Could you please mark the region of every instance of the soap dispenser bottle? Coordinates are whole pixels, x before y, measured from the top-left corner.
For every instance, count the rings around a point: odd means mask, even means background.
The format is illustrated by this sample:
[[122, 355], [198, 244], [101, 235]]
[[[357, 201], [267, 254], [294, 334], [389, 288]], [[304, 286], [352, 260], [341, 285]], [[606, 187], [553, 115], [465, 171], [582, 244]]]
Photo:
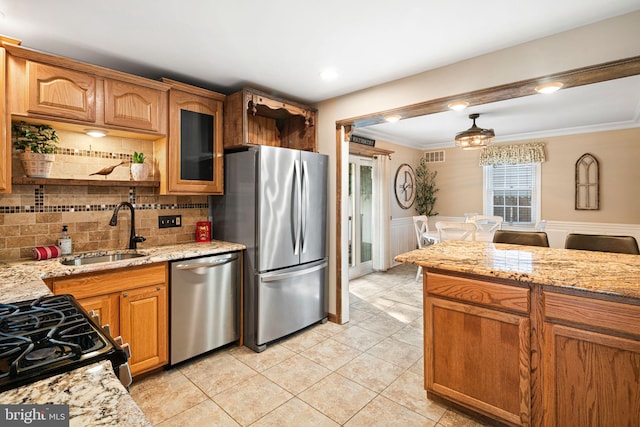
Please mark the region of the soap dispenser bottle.
[[62, 230], [62, 234], [58, 241], [58, 245], [60, 249], [61, 255], [68, 255], [72, 253], [72, 240], [68, 233], [68, 229], [67, 225], [63, 225]]

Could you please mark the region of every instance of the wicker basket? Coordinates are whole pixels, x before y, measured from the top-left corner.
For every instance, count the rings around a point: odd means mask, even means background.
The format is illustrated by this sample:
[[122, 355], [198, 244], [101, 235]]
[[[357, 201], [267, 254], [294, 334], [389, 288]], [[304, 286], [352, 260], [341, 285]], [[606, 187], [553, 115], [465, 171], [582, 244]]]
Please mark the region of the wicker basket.
[[55, 158], [55, 154], [47, 154], [27, 152], [20, 153], [20, 159], [25, 172], [28, 177], [41, 178], [47, 178], [51, 171]]

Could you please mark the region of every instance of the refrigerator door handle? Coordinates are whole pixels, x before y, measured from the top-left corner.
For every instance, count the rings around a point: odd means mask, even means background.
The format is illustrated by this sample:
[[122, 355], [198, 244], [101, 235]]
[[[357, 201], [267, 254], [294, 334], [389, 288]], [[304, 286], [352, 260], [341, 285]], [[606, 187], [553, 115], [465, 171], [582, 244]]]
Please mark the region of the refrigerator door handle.
[[297, 209], [293, 209], [297, 218], [294, 218], [295, 224], [295, 232], [294, 251], [294, 255], [299, 255], [300, 251], [301, 233], [302, 212], [301, 207], [302, 200], [301, 199], [301, 174], [299, 160], [294, 160], [294, 171], [295, 179], [294, 183], [295, 187], [293, 190], [295, 192], [294, 196]]
[[306, 160], [302, 162], [302, 169], [303, 185], [302, 194], [303, 202], [302, 223], [301, 246], [302, 253], [306, 253], [306, 244], [305, 246], [306, 238], [307, 224], [309, 212], [309, 177], [307, 161]]
[[327, 260], [323, 263], [307, 269], [299, 270], [291, 272], [274, 274], [264, 275], [260, 278], [261, 282], [269, 282], [281, 280], [303, 275], [309, 274], [309, 273], [324, 269], [328, 264]]

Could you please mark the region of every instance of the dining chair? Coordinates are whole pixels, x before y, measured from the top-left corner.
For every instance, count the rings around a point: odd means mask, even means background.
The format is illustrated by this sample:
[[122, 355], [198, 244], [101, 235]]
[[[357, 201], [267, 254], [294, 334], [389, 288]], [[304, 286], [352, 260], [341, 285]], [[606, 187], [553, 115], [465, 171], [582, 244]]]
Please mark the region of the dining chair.
[[438, 239], [442, 242], [448, 240], [466, 240], [475, 241], [476, 237], [477, 225], [473, 222], [464, 222], [442, 221], [436, 222], [436, 228], [438, 231]]
[[632, 236], [591, 235], [586, 234], [569, 233], [566, 238], [565, 243], [565, 249], [573, 249], [593, 251], [608, 252], [640, 255], [640, 251], [636, 239]]
[[493, 243], [504, 243], [529, 246], [549, 247], [548, 237], [546, 232], [528, 231], [497, 230], [494, 235]]
[[[421, 215], [412, 217], [418, 246], [418, 248], [422, 248], [433, 244], [437, 242], [437, 238], [429, 235], [428, 217], [424, 215]], [[422, 267], [418, 265], [418, 270], [416, 276], [416, 282], [421, 275], [422, 271]]]
[[503, 222], [503, 216], [476, 215], [475, 217], [471, 218], [470, 222], [474, 222], [476, 224], [478, 232], [492, 233], [497, 230], [501, 229]]

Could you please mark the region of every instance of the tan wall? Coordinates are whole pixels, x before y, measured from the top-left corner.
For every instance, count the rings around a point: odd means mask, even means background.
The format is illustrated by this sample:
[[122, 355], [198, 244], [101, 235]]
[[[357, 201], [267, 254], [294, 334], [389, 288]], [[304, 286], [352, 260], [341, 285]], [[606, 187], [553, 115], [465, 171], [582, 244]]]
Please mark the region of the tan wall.
[[[640, 128], [546, 138], [541, 141], [546, 143], [547, 161], [541, 166], [541, 206], [542, 218], [551, 221], [564, 221], [635, 224], [640, 223], [640, 200], [634, 195], [638, 193], [634, 186], [640, 181], [640, 168], [637, 163], [640, 158]], [[483, 178], [482, 169], [478, 164], [480, 151], [466, 151], [453, 148], [446, 150], [446, 163], [434, 164], [434, 170], [438, 171], [437, 183], [439, 190], [436, 208], [442, 216], [462, 216], [466, 212], [483, 212]], [[584, 153], [590, 153], [596, 157], [600, 164], [600, 209], [595, 211], [574, 210], [575, 182], [575, 163]]]

